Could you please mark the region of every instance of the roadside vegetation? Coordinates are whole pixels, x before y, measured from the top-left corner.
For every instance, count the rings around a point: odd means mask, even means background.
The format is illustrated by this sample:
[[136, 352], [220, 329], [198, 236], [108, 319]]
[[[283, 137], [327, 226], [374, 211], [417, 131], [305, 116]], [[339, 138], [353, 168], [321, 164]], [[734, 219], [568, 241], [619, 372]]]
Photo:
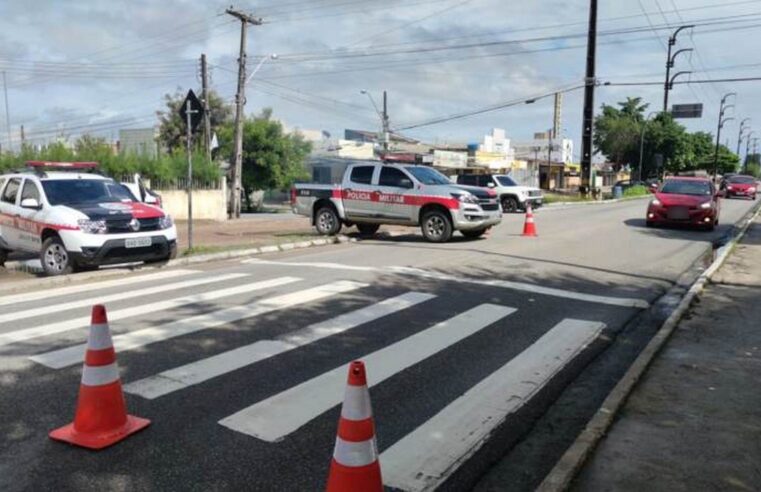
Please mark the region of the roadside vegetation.
[[626, 189], [623, 193], [623, 198], [637, 197], [646, 196], [651, 194], [647, 187], [643, 186], [634, 186]]

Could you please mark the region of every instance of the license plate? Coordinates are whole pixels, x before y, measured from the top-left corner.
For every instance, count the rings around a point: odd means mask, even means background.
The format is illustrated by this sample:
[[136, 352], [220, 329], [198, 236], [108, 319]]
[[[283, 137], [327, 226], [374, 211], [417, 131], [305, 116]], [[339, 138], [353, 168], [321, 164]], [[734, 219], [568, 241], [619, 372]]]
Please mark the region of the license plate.
[[130, 238], [125, 240], [125, 248], [137, 248], [150, 246], [152, 243], [151, 237], [143, 237], [139, 238]]
[[672, 220], [689, 220], [689, 212], [687, 208], [683, 207], [673, 207], [668, 209], [667, 217]]

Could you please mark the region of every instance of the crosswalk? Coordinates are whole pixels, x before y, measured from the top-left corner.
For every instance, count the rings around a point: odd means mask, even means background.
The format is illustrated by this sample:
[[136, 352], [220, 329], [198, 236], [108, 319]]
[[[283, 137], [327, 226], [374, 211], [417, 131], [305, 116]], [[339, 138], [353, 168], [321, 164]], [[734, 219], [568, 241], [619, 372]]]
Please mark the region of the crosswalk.
[[[303, 276], [274, 276], [267, 278], [251, 273], [209, 273], [191, 270], [169, 271], [154, 274], [82, 285], [13, 296], [0, 301], [0, 343], [6, 354], [34, 339], [41, 339], [28, 360], [47, 370], [61, 370], [82, 363], [85, 347], [81, 341], [61, 348], [61, 335], [81, 330], [83, 342], [90, 319], [81, 312], [93, 303], [120, 303], [107, 313], [114, 332], [113, 342], [120, 361], [129, 361], [133, 351], [172, 350], [162, 343], [208, 330], [236, 331], [246, 336], [246, 343], [204, 351], [177, 364], [172, 357], [161, 357], [158, 372], [124, 381], [124, 391], [157, 406], [173, 404], [169, 394], [183, 394], [202, 384], [218, 384], [239, 371], [333, 337], [374, 336], [369, 328], [386, 322], [399, 330], [399, 321], [408, 315], [430, 320], [377, 349], [363, 350], [361, 344], [336, 359], [334, 364], [288, 387], [253, 401], [243, 401], [232, 414], [213, 417], [220, 432], [231, 432], [274, 447], [342, 403], [348, 362], [360, 357], [368, 367], [371, 388], [405, 377], [407, 371], [486, 332], [507, 340], [517, 335], [519, 323], [511, 321], [523, 308], [517, 303], [511, 307], [493, 299], [476, 300], [465, 308], [430, 316], [432, 302], [447, 303], [448, 292], [427, 292], [395, 287], [395, 291], [373, 291], [373, 282], [328, 277], [318, 283]], [[567, 318], [551, 325], [521, 352], [504, 360], [501, 366], [381, 452], [381, 461], [385, 485], [408, 491], [429, 490], [439, 485], [485, 442], [493, 430], [524, 405], [603, 333], [604, 323]], [[305, 318], [300, 327], [258, 337], [256, 319], [266, 325], [286, 313], [297, 313], [347, 296], [355, 296], [350, 308], [337, 307], [325, 320]], [[168, 321], [168, 313], [193, 305], [203, 305], [205, 312]], [[56, 319], [17, 330], [14, 323], [51, 317]], [[460, 300], [457, 306], [469, 304]]]

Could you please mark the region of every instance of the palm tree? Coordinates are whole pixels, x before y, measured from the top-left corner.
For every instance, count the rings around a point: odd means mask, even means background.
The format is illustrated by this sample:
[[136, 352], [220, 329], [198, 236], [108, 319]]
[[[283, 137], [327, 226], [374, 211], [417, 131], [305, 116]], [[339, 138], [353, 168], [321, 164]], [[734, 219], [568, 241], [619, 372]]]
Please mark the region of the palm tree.
[[621, 114], [628, 116], [639, 122], [643, 120], [645, 112], [650, 105], [647, 103], [642, 103], [642, 97], [627, 97], [626, 101], [617, 103], [619, 104]]

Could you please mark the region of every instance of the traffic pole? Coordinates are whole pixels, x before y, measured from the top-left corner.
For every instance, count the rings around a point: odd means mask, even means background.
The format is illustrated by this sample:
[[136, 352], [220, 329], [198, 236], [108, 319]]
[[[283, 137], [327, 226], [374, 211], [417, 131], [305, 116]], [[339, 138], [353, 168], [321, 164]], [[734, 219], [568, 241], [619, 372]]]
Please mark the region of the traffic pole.
[[197, 112], [196, 110], [192, 110], [191, 102], [188, 98], [186, 101], [186, 143], [188, 166], [187, 186], [188, 202], [188, 249], [192, 251], [193, 245], [193, 220], [192, 197], [192, 180], [193, 176], [191, 140], [192, 132], [191, 114]]

